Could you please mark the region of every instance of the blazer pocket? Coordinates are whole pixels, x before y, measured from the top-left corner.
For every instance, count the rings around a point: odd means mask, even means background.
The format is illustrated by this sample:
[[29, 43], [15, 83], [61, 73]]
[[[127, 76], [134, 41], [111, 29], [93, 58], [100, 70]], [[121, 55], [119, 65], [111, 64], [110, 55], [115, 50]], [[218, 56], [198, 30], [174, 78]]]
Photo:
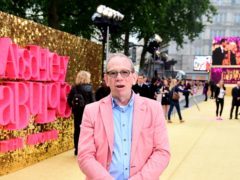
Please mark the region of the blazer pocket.
[[142, 142], [144, 145], [145, 146], [149, 146], [147, 147], [152, 146], [153, 146], [154, 134], [154, 128], [150, 127], [152, 128], [145, 128], [141, 130], [141, 138]]

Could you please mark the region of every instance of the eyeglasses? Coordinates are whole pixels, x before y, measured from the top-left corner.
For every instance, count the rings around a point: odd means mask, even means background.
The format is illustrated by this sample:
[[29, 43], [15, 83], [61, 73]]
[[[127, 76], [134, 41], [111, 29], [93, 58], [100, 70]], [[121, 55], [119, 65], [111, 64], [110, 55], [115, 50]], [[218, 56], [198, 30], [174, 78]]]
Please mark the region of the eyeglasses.
[[107, 74], [109, 76], [112, 78], [117, 78], [117, 77], [120, 72], [121, 77], [124, 78], [128, 77], [130, 75], [131, 71], [129, 70], [120, 70], [122, 71], [117, 72], [119, 71], [108, 71]]

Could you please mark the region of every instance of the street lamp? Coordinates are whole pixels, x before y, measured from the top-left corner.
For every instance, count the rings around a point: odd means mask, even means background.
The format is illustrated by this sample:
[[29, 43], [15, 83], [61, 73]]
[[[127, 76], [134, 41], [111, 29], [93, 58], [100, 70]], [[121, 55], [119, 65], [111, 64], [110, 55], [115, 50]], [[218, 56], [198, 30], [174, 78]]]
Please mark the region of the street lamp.
[[119, 27], [119, 22], [123, 20], [124, 16], [124, 15], [117, 11], [105, 6], [106, 5], [99, 5], [96, 10], [96, 11], [92, 16], [92, 20], [94, 24], [98, 27], [102, 34], [103, 39], [102, 40], [102, 63], [102, 78], [104, 74], [103, 72], [104, 70], [104, 66], [105, 44], [106, 46], [106, 59], [108, 59], [109, 53], [109, 37], [110, 31], [111, 31], [116, 28]]

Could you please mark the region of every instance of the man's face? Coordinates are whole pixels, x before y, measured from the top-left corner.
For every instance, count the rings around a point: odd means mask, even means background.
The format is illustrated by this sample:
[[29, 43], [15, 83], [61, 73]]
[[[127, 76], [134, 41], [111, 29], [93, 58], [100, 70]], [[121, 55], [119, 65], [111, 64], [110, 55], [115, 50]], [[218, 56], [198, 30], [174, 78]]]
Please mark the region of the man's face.
[[144, 77], [140, 75], [139, 75], [137, 79], [137, 83], [139, 84], [143, 84], [144, 82]]
[[[115, 56], [117, 57], [113, 57], [109, 62], [107, 68], [107, 74], [105, 74], [104, 78], [107, 85], [110, 87], [112, 96], [115, 98], [130, 98], [132, 87], [132, 85], [136, 83], [137, 75], [134, 73], [132, 73], [131, 64], [127, 58]], [[113, 76], [116, 75], [116, 77]]]
[[223, 41], [222, 44], [223, 47], [226, 47], [227, 45], [227, 41]]

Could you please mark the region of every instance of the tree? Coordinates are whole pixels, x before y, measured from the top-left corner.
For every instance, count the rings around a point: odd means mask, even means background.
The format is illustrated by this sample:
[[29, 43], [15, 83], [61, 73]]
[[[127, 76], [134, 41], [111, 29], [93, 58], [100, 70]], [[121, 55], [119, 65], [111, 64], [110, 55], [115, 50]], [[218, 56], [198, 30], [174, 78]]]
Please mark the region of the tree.
[[[163, 40], [162, 44], [165, 44], [172, 40], [176, 42], [180, 47], [184, 42], [184, 37], [188, 37], [191, 41], [202, 31], [204, 27], [202, 19], [204, 15], [207, 19], [207, 21], [211, 21], [211, 17], [215, 14], [216, 10], [210, 2], [209, 0], [204, 0], [200, 1], [196, 0], [162, 0], [160, 1], [154, 0], [150, 2], [149, 1], [142, 5], [137, 8], [136, 13], [135, 20], [136, 22], [135, 27], [138, 31], [138, 38], [144, 40], [143, 50], [141, 56], [140, 67], [143, 67], [146, 50], [149, 39], [153, 34], [157, 34], [161, 36]], [[142, 23], [140, 17], [145, 17], [145, 23]]]
[[[133, 0], [129, 1], [107, 0], [101, 2], [125, 15], [124, 20], [121, 24], [120, 30], [111, 35], [112, 36], [111, 40], [113, 48], [120, 48], [124, 50], [125, 54], [128, 54], [129, 44], [129, 36], [133, 34], [138, 34], [137, 39], [144, 39], [143, 50], [141, 55], [140, 68], [143, 68], [145, 55], [147, 51], [147, 44], [150, 38], [155, 34], [161, 35], [164, 44], [165, 44], [172, 40], [181, 46], [184, 42], [184, 38], [187, 37], [192, 41], [204, 28], [202, 18], [206, 17], [207, 21], [211, 21], [211, 17], [217, 12], [209, 0], [157, 0]], [[57, 29], [90, 39], [92, 36], [96, 35], [96, 32], [92, 22], [91, 17], [99, 4], [94, 0], [81, 1], [79, 0], [27, 0], [2, 0], [0, 3], [0, 10], [11, 13], [24, 18], [30, 19]]]

